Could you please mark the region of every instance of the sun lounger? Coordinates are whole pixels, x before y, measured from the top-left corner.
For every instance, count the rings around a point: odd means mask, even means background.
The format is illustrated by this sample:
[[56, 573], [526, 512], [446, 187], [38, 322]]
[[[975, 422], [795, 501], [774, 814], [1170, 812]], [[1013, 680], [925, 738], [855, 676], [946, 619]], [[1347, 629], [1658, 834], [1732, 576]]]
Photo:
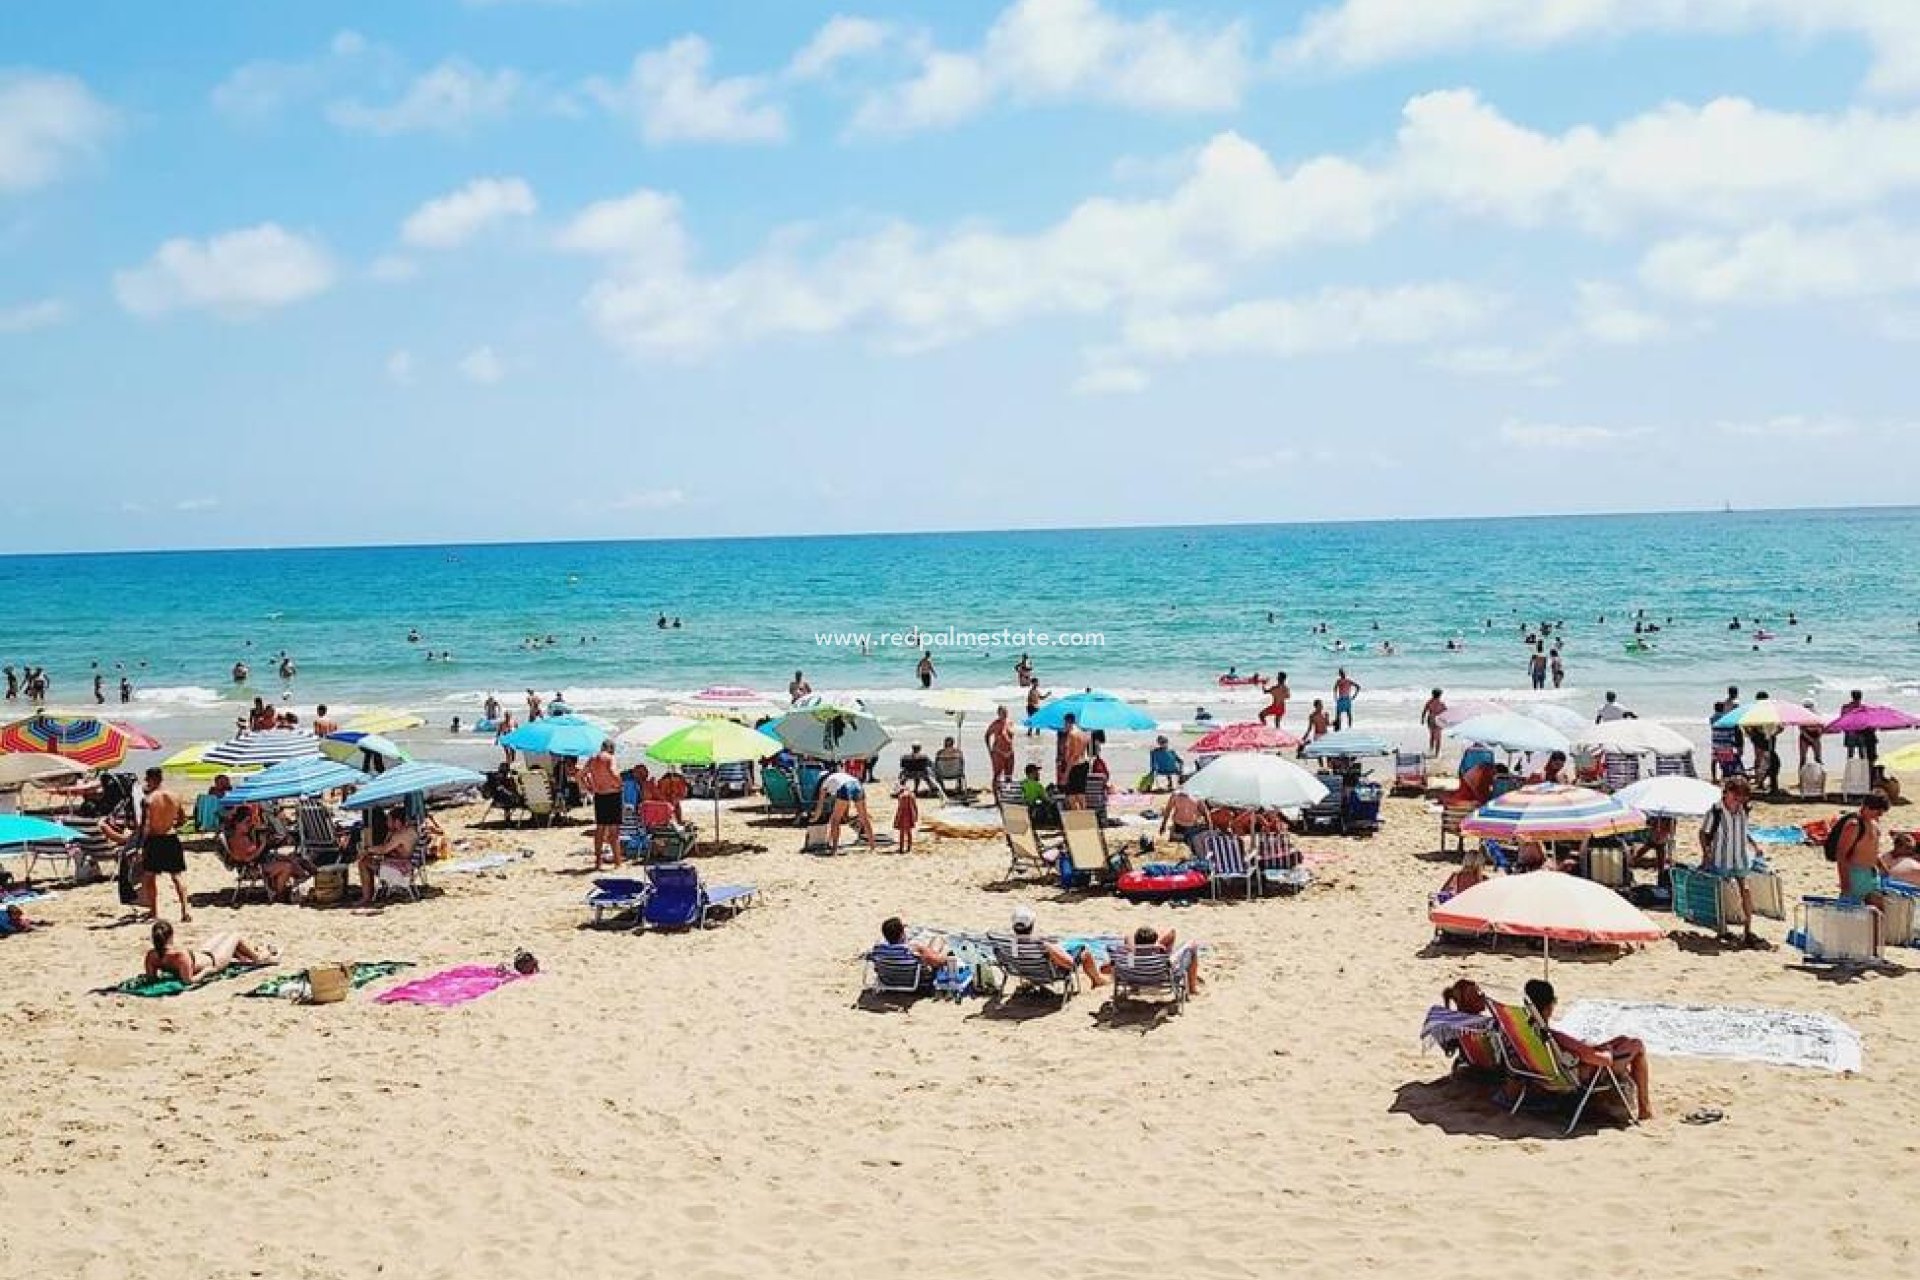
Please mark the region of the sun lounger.
[[795, 777], [784, 769], [769, 767], [762, 770], [761, 781], [767, 810], [776, 814], [794, 816], [801, 814], [803, 810]]
[[1112, 986], [1112, 1002], [1118, 1004], [1142, 994], [1162, 995], [1171, 998], [1177, 1010], [1183, 1007], [1188, 997], [1192, 957], [1192, 944], [1181, 946], [1171, 953], [1162, 945], [1122, 943], [1112, 947], [1109, 952]]
[[586, 904], [592, 911], [594, 925], [602, 924], [608, 913], [619, 914], [638, 911], [644, 904], [650, 893], [650, 886], [646, 880], [622, 877], [606, 877], [594, 879], [594, 888], [586, 897]]
[[704, 885], [697, 869], [684, 861], [653, 866], [646, 869], [651, 891], [641, 909], [642, 925], [660, 928], [705, 927], [713, 913], [720, 911], [735, 913], [751, 905], [757, 895], [756, 887], [749, 885]]
[[1099, 816], [1091, 809], [1061, 811], [1062, 832], [1065, 848], [1065, 863], [1060, 868], [1062, 885], [1081, 884], [1110, 878], [1112, 861]]
[[1807, 963], [1847, 968], [1872, 967], [1884, 964], [1884, 938], [1879, 908], [1862, 903], [1825, 897], [1805, 897], [1797, 907], [1795, 927], [1788, 935], [1788, 943], [1802, 951]]
[[1236, 881], [1243, 883], [1246, 898], [1251, 899], [1256, 895], [1256, 876], [1239, 837], [1229, 832], [1209, 830], [1194, 835], [1192, 845], [1195, 855], [1207, 865], [1212, 896], [1217, 900], [1221, 895], [1222, 885]]
[[866, 957], [869, 976], [863, 993], [886, 995], [917, 995], [931, 992], [933, 985], [933, 974], [908, 945], [881, 942], [872, 947]]
[[1010, 856], [1010, 862], [1006, 876], [1008, 880], [1035, 876], [1048, 877], [1056, 872], [1061, 849], [1058, 845], [1042, 845], [1032, 823], [1031, 814], [1023, 803], [1003, 803], [1000, 807], [1003, 828]]
[[1025, 987], [1036, 988], [1057, 996], [1063, 1003], [1078, 990], [1078, 971], [1073, 965], [1064, 970], [1057, 968], [1047, 953], [1045, 941], [1039, 938], [1011, 935], [989, 934], [989, 942], [997, 965], [1006, 975]]
[[1637, 1126], [1637, 1104], [1632, 1084], [1608, 1067], [1590, 1067], [1583, 1082], [1579, 1068], [1558, 1048], [1546, 1026], [1530, 1005], [1512, 1005], [1489, 999], [1488, 1007], [1495, 1020], [1503, 1068], [1520, 1087], [1511, 1111], [1517, 1113], [1530, 1094], [1536, 1091], [1573, 1101], [1573, 1112], [1565, 1133], [1573, 1133], [1592, 1098], [1603, 1085], [1611, 1089], [1625, 1107], [1629, 1122]]

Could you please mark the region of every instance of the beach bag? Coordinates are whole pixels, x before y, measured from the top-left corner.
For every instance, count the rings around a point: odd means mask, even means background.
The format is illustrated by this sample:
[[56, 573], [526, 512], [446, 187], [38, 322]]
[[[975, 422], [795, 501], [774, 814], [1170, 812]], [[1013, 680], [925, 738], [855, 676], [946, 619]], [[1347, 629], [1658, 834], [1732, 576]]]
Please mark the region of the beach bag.
[[1841, 833], [1846, 828], [1848, 823], [1861, 824], [1863, 820], [1856, 814], [1847, 814], [1836, 820], [1830, 827], [1823, 840], [1823, 849], [1826, 859], [1830, 862], [1837, 861]]
[[138, 848], [130, 848], [122, 852], [116, 874], [117, 893], [121, 906], [140, 905], [140, 883], [142, 876], [142, 855]]
[[317, 867], [309, 889], [307, 899], [309, 905], [318, 907], [335, 905], [341, 901], [345, 894], [346, 884], [346, 869], [340, 866]]
[[345, 1000], [350, 989], [352, 968], [342, 962], [309, 967], [306, 974], [308, 989], [307, 1003], [316, 1004], [336, 1003]]

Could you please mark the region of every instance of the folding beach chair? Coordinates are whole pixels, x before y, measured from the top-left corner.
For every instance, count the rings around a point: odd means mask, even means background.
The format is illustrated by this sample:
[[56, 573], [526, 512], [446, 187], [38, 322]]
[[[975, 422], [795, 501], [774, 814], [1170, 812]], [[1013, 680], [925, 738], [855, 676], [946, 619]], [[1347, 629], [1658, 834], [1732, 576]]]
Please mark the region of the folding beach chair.
[[1624, 753], [1605, 753], [1603, 757], [1603, 788], [1609, 792], [1616, 792], [1639, 781], [1641, 777], [1641, 763], [1639, 755]]
[[1825, 897], [1807, 897], [1802, 899], [1795, 912], [1795, 927], [1788, 935], [1788, 943], [1803, 952], [1806, 963], [1847, 968], [1877, 967], [1884, 964], [1884, 939], [1880, 909], [1863, 903]]
[[516, 772], [522, 806], [527, 812], [529, 826], [537, 821], [545, 825], [551, 825], [557, 817], [557, 813], [552, 776], [545, 768], [530, 766]]
[[1428, 763], [1427, 756], [1422, 752], [1397, 752], [1394, 758], [1394, 789], [1398, 792], [1424, 793], [1429, 784]]
[[623, 804], [618, 839], [623, 856], [645, 859], [651, 848], [651, 837], [640, 818], [639, 806]]
[[1881, 900], [1879, 907], [1881, 914], [1882, 940], [1884, 945], [1901, 946], [1916, 946], [1916, 906], [1920, 904], [1920, 888], [1883, 877], [1881, 884]]
[[1570, 1062], [1553, 1041], [1550, 1032], [1531, 1005], [1512, 1005], [1489, 999], [1488, 1008], [1495, 1020], [1504, 1070], [1521, 1086], [1511, 1112], [1517, 1113], [1531, 1092], [1537, 1091], [1574, 1101], [1573, 1113], [1564, 1134], [1571, 1135], [1596, 1091], [1605, 1083], [1624, 1105], [1630, 1124], [1637, 1126], [1637, 1103], [1630, 1080], [1623, 1080], [1611, 1067], [1591, 1067], [1584, 1084], [1580, 1078], [1578, 1064]]
[[1185, 945], [1170, 954], [1166, 947], [1156, 944], [1120, 943], [1109, 950], [1113, 1003], [1117, 1004], [1145, 993], [1171, 997], [1176, 1010], [1183, 1009], [1188, 996], [1192, 956], [1192, 944]]
[[1195, 855], [1207, 865], [1212, 896], [1217, 900], [1221, 896], [1222, 883], [1238, 881], [1244, 885], [1247, 899], [1256, 895], [1256, 876], [1249, 864], [1246, 852], [1239, 837], [1229, 832], [1206, 830], [1195, 835], [1191, 842]]
[[642, 925], [660, 928], [705, 928], [712, 913], [719, 911], [735, 913], [751, 905], [758, 893], [752, 885], [704, 885], [697, 869], [684, 861], [651, 866], [646, 870], [651, 892], [640, 909]]
[[768, 811], [787, 816], [796, 816], [804, 812], [800, 799], [796, 780], [791, 773], [777, 767], [768, 767], [761, 771], [762, 789]]
[[1684, 753], [1666, 754], [1655, 754], [1654, 759], [1654, 776], [1678, 776], [1693, 777], [1697, 776], [1693, 753], [1689, 751]]
[[650, 893], [650, 887], [645, 880], [621, 877], [606, 877], [593, 880], [594, 887], [585, 898], [586, 904], [592, 911], [594, 925], [600, 925], [609, 913], [617, 915], [640, 910]]
[[1286, 892], [1298, 892], [1311, 883], [1312, 873], [1304, 864], [1301, 854], [1285, 832], [1258, 832], [1253, 835], [1250, 842], [1252, 859], [1256, 874], [1264, 888], [1277, 889]]
[[1111, 878], [1112, 856], [1098, 815], [1090, 809], [1061, 811], [1061, 822], [1065, 853], [1059, 869], [1062, 886], [1068, 886]]
[[1353, 832], [1372, 833], [1378, 830], [1383, 797], [1382, 789], [1378, 783], [1361, 782], [1347, 788], [1342, 805], [1342, 830], [1349, 833]]
[[1340, 775], [1324, 773], [1317, 778], [1327, 789], [1325, 797], [1319, 802], [1302, 809], [1301, 824], [1306, 831], [1325, 831], [1344, 832], [1346, 791], [1344, 779]]
[[1581, 873], [1587, 879], [1616, 890], [1625, 890], [1632, 883], [1626, 849], [1616, 844], [1590, 845], [1581, 851], [1579, 858]]
[[1086, 783], [1086, 788], [1083, 798], [1082, 811], [1093, 813], [1103, 825], [1107, 818], [1108, 798], [1109, 793], [1107, 778], [1097, 773], [1090, 773]]
[[331, 812], [325, 804], [316, 797], [303, 797], [296, 806], [297, 846], [302, 857], [314, 866], [327, 865], [343, 861], [345, 845]]
[[229, 892], [229, 906], [237, 906], [240, 895], [250, 883], [258, 886], [264, 896], [268, 896], [268, 888], [264, 875], [265, 855], [246, 862], [237, 862], [233, 859], [225, 832], [218, 832], [215, 837], [215, 850], [222, 866], [234, 875], [234, 883]]
[[[1673, 913], [1685, 922], [1713, 930], [1718, 935], [1747, 923], [1740, 897], [1738, 880], [1702, 868], [1676, 864], [1668, 868]], [[1747, 876], [1748, 896], [1752, 900], [1755, 917], [1785, 919], [1784, 893], [1779, 877], [1773, 873], [1755, 870]]]
[[908, 945], [882, 942], [872, 947], [866, 956], [868, 975], [862, 994], [897, 995], [914, 996], [933, 990], [933, 974]]
[[989, 943], [999, 968], [1023, 987], [1034, 988], [1055, 995], [1063, 1003], [1079, 990], [1077, 967], [1070, 966], [1063, 971], [1055, 966], [1042, 939], [1031, 936], [989, 934]]
[[418, 900], [420, 891], [425, 885], [425, 867], [430, 846], [428, 836], [424, 829], [419, 829], [412, 850], [407, 858], [382, 858], [375, 865], [374, 895], [376, 899], [390, 891], [406, 892], [410, 900]]
[[1465, 854], [1465, 836], [1462, 829], [1461, 823], [1475, 811], [1475, 807], [1471, 805], [1442, 805], [1440, 812], [1441, 827], [1439, 848], [1442, 853], [1448, 852], [1449, 837], [1453, 842], [1455, 851]]
[[1000, 807], [1003, 829], [1010, 855], [1010, 860], [1006, 878], [1011, 880], [1030, 876], [1050, 877], [1056, 871], [1061, 850], [1059, 845], [1043, 845], [1034, 829], [1030, 812], [1023, 804], [1002, 803]]
[[666, 862], [679, 862], [689, 856], [698, 844], [698, 830], [690, 823], [674, 821], [673, 806], [668, 801], [642, 801], [639, 807], [640, 823], [648, 835], [650, 856]]
[[994, 794], [996, 804], [1003, 807], [1010, 805], [1026, 808], [1026, 803], [1021, 785], [1018, 781], [1007, 779], [994, 784]]
[[931, 777], [936, 788], [946, 798], [964, 797], [972, 793], [966, 782], [964, 757], [958, 755], [944, 756], [937, 753], [934, 758]]

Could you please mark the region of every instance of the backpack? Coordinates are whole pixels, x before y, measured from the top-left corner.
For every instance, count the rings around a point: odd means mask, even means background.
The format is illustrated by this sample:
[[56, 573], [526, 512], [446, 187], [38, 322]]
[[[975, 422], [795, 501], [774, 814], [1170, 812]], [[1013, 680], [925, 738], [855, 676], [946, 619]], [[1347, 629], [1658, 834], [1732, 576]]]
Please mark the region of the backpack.
[[1837, 862], [1841, 834], [1847, 823], [1861, 825], [1863, 820], [1856, 814], [1846, 814], [1835, 820], [1828, 831], [1823, 842], [1824, 855], [1829, 862]]

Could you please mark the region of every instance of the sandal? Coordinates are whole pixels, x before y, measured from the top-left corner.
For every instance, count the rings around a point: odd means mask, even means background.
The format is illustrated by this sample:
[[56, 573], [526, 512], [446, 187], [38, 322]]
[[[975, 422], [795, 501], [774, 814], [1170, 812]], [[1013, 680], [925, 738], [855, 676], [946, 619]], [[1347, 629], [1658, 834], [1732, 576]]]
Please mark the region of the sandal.
[[1700, 1108], [1688, 1113], [1683, 1119], [1683, 1123], [1694, 1125], [1703, 1125], [1715, 1123], [1725, 1119], [1725, 1114], [1722, 1110], [1715, 1108]]

